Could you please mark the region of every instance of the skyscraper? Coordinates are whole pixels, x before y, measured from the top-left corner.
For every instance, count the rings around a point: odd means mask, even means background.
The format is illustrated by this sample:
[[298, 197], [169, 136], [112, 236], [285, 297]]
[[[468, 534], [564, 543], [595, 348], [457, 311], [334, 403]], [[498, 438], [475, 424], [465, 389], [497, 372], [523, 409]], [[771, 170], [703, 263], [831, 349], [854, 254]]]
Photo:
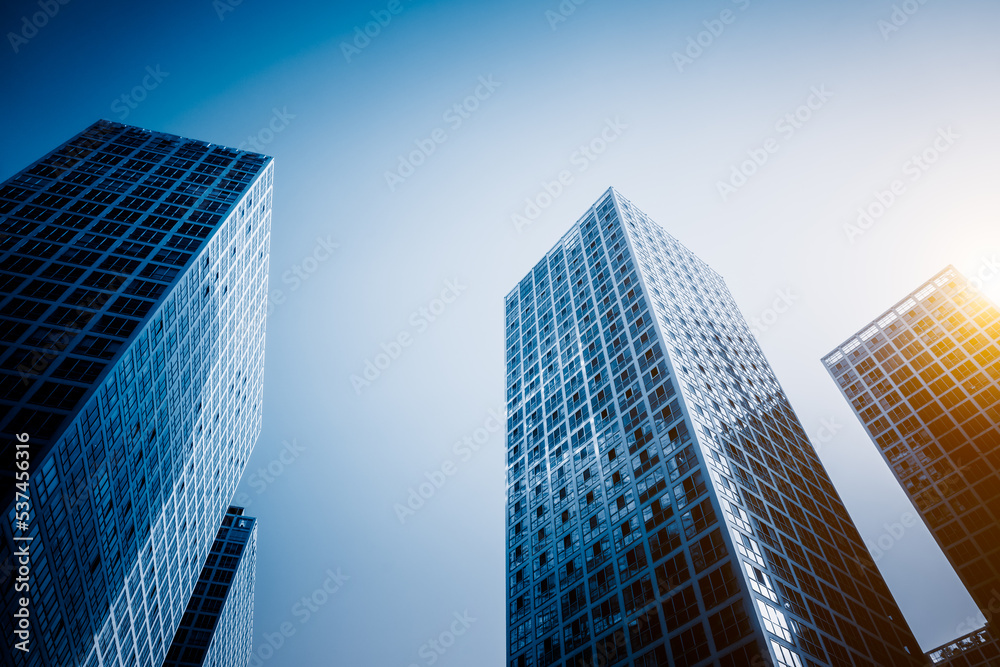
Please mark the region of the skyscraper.
[[957, 270], [950, 266], [851, 337], [822, 360], [979, 607], [991, 616], [1000, 611], [1000, 354], [1000, 310], [980, 294]]
[[[6, 518], [0, 530], [0, 564], [24, 563], [23, 550], [30, 549], [30, 596], [3, 585], [3, 665], [160, 665], [175, 632], [260, 429], [265, 318], [273, 162], [265, 156], [101, 120], [0, 185], [2, 350], [0, 368]], [[30, 479], [17, 478], [18, 505], [13, 504], [15, 473], [30, 472]], [[24, 460], [13, 436], [29, 439]], [[26, 631], [29, 653], [13, 647]], [[27, 631], [15, 613], [28, 613]]]
[[611, 188], [506, 297], [507, 429], [508, 660], [511, 667], [609, 665], [780, 665], [918, 665], [926, 662], [797, 418], [720, 276]]
[[247, 664], [252, 647], [252, 631], [257, 529], [255, 519], [243, 516], [243, 508], [230, 507], [223, 520], [162, 667], [242, 667]]

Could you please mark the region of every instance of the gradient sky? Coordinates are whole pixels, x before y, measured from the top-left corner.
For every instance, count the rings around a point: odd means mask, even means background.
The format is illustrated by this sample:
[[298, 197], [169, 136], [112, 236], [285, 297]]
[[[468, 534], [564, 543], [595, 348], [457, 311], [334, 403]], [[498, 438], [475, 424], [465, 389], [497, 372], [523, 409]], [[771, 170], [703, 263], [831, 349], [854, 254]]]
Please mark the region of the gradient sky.
[[[974, 605], [922, 525], [892, 535], [911, 507], [818, 359], [949, 263], [971, 275], [1000, 256], [998, 168], [1000, 100], [1000, 5], [984, 0], [897, 2], [886, 0], [783, 3], [751, 0], [674, 3], [571, 1], [530, 2], [266, 3], [259, 0], [61, 5], [42, 28], [10, 43], [39, 4], [10, 0], [0, 10], [4, 136], [0, 174], [4, 179], [100, 117], [232, 146], [253, 140], [276, 160], [270, 275], [274, 306], [267, 324], [264, 426], [237, 498], [260, 520], [254, 629], [256, 665], [430, 665], [503, 665], [505, 652], [504, 449], [502, 433], [482, 431], [504, 404], [503, 297], [609, 185], [616, 188], [723, 275], [746, 316], [760, 318], [782, 292], [792, 304], [758, 338], [809, 434], [836, 423], [834, 437], [815, 445], [867, 542], [889, 544], [877, 563], [925, 650], [973, 629]], [[573, 179], [547, 208], [519, 231], [511, 221], [564, 169]], [[864, 233], [849, 239], [844, 229], [898, 178], [903, 192]], [[350, 379], [401, 333], [410, 341], [370, 385], [356, 392]], [[453, 472], [418, 511], [401, 522], [393, 506], [442, 468]], [[413, 173], [390, 187], [385, 174], [431, 136], [439, 141]], [[763, 164], [725, 199], [718, 186], [754, 153]], [[452, 627], [456, 614], [467, 618], [452, 646], [437, 655], [424, 643]], [[312, 610], [296, 605], [322, 588], [330, 570], [347, 580]], [[362, 49], [344, 51], [374, 13], [389, 20]], [[593, 161], [579, 152], [611, 122], [619, 133]], [[423, 314], [451, 283], [458, 296], [431, 320]], [[914, 172], [910, 160], [927, 150], [937, 160]], [[478, 92], [465, 117], [447, 111]], [[120, 101], [146, 80], [133, 110]], [[454, 443], [479, 437], [478, 452]], [[1000, 273], [984, 286], [996, 299]], [[798, 128], [782, 118], [799, 112]]]

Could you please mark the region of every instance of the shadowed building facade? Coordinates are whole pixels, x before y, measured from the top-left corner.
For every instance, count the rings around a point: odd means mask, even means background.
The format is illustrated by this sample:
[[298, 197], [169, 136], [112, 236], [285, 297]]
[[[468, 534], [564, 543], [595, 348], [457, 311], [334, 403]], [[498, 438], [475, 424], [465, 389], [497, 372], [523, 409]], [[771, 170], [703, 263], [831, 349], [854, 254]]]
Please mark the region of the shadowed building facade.
[[164, 662], [162, 667], [244, 667], [248, 662], [252, 648], [252, 638], [257, 526], [254, 518], [243, 516], [243, 508], [230, 506], [223, 520]]
[[1000, 311], [952, 267], [948, 267], [824, 357], [824, 364], [983, 613], [994, 622], [1000, 610], [1000, 349]]
[[928, 652], [928, 656], [936, 667], [992, 667], [1000, 663], [1000, 643], [989, 627], [985, 627], [959, 638], [948, 644]]
[[[6, 518], [0, 530], [0, 564], [13, 564], [12, 553], [31, 538], [30, 653], [14, 650], [13, 614], [21, 596], [5, 581], [1, 625], [5, 643], [0, 665], [161, 665], [260, 429], [265, 319], [273, 161], [269, 157], [101, 120], [0, 185], [0, 306], [3, 346], [0, 350], [0, 414]], [[30, 496], [28, 516], [14, 516], [14, 435], [23, 433], [30, 439], [30, 480], [17, 490]]]
[[508, 662], [511, 667], [766, 665], [918, 665], [927, 663], [748, 326], [719, 275], [611, 188], [506, 297]]

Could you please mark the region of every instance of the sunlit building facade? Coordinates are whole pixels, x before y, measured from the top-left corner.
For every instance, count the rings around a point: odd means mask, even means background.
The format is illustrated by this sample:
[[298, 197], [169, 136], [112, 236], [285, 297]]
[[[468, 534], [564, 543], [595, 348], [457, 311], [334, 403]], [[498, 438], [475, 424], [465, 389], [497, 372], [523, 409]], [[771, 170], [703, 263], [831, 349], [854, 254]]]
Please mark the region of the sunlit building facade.
[[948, 267], [852, 336], [823, 359], [827, 368], [981, 610], [990, 618], [1000, 612], [1000, 310], [980, 293], [953, 267]]
[[612, 189], [607, 191], [506, 297], [508, 664], [512, 667], [767, 665], [802, 667], [825, 665], [920, 665], [926, 662], [750, 330], [719, 275]]
[[[5, 644], [0, 664], [156, 667], [162, 663], [260, 430], [273, 161], [265, 156], [101, 120], [0, 185], [0, 306], [3, 346], [0, 350], [0, 430], [4, 435], [5, 518], [0, 529], [0, 565], [13, 563], [13, 552], [31, 538], [30, 653], [14, 649], [13, 612], [21, 596], [5, 581], [1, 625]], [[30, 510], [27, 518], [16, 516], [13, 500], [14, 434], [30, 437]]]
[[244, 667], [248, 662], [252, 648], [253, 613], [257, 528], [255, 518], [243, 516], [243, 508], [230, 506], [223, 520], [162, 667]]

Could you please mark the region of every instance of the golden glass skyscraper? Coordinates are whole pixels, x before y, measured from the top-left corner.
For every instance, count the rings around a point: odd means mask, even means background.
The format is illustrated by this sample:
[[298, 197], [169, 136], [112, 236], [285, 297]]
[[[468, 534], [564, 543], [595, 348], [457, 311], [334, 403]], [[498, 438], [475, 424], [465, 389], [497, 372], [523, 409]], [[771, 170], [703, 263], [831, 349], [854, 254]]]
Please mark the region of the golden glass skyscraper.
[[949, 266], [832, 351], [823, 362], [976, 602], [988, 618], [1000, 613], [1000, 310], [971, 285], [955, 268]]

